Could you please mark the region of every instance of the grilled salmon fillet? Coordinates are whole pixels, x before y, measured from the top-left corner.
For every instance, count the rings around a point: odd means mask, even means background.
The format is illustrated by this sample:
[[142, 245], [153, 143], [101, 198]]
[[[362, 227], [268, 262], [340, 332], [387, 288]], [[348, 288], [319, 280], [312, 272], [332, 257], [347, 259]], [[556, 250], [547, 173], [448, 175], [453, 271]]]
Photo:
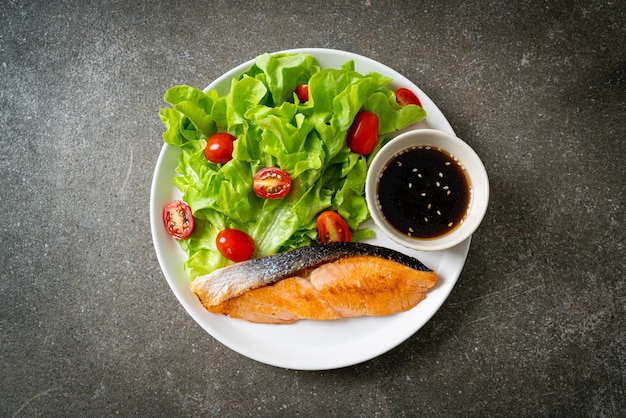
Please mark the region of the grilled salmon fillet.
[[[341, 245], [335, 248], [349, 251], [340, 251], [341, 255], [318, 258], [313, 262], [299, 259], [299, 274], [276, 274], [272, 279], [260, 279], [256, 277], [239, 277], [234, 270], [228, 270], [225, 277], [219, 270], [202, 279], [192, 282], [191, 287], [208, 311], [259, 323], [284, 324], [304, 319], [317, 320], [330, 320], [348, 317], [388, 315], [410, 309], [423, 300], [427, 291], [434, 286], [438, 275], [417, 260], [391, 250], [362, 244], [357, 247]], [[238, 267], [239, 274], [250, 273], [257, 274], [259, 269], [244, 265]], [[209, 294], [216, 289], [220, 292], [219, 296]], [[212, 280], [219, 282], [219, 286], [212, 286]], [[324, 244], [323, 252], [332, 247]], [[233, 286], [230, 280], [234, 280], [238, 283]], [[260, 280], [268, 283], [259, 285]]]

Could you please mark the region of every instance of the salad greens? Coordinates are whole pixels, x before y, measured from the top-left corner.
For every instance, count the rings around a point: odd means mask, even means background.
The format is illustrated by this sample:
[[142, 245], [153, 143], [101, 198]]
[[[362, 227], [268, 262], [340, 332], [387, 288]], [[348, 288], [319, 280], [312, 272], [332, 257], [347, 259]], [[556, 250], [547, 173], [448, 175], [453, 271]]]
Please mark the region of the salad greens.
[[[166, 92], [164, 98], [171, 106], [160, 110], [160, 117], [167, 130], [163, 134], [164, 142], [181, 149], [174, 185], [184, 193], [182, 199], [192, 208], [196, 227], [189, 238], [178, 241], [188, 257], [184, 265], [190, 280], [231, 263], [216, 250], [215, 238], [223, 228], [237, 228], [249, 234], [256, 243], [255, 258], [307, 245], [317, 240], [316, 216], [324, 210], [336, 210], [350, 226], [354, 241], [373, 236], [373, 231], [358, 228], [369, 216], [364, 195], [364, 186], [369, 159], [382, 145], [385, 135], [401, 129], [423, 119], [427, 114], [417, 105], [400, 106], [396, 103], [393, 91], [386, 87], [391, 79], [376, 73], [363, 75], [354, 71], [354, 61], [348, 61], [338, 69], [320, 69], [312, 56], [303, 54], [265, 54], [258, 57], [250, 68], [231, 82], [229, 93], [221, 97], [214, 89], [206, 92], [190, 86], [174, 86]], [[380, 140], [376, 150], [367, 158], [351, 152], [346, 143], [346, 136], [356, 114], [361, 110], [367, 110], [378, 115]], [[278, 167], [287, 172], [292, 180], [292, 189], [286, 197], [276, 200], [259, 198], [252, 190], [252, 180], [256, 171], [264, 167]], [[233, 159], [223, 165], [210, 162], [204, 156], [205, 140], [216, 132], [227, 132], [235, 136]], [[309, 84], [309, 100], [302, 104], [293, 90], [299, 84]]]

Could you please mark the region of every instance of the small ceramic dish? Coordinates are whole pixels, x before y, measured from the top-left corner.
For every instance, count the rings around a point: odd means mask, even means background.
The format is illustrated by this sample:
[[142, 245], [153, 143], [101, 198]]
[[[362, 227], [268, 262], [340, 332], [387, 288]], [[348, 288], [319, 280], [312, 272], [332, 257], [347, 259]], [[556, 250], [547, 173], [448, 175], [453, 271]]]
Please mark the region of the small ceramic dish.
[[486, 212], [489, 196], [489, 181], [484, 165], [473, 149], [464, 141], [449, 133], [432, 129], [417, 129], [397, 136], [380, 149], [373, 159], [366, 178], [366, 198], [369, 211], [375, 223], [390, 239], [406, 247], [422, 251], [436, 251], [453, 247], [470, 237], [479, 226]]

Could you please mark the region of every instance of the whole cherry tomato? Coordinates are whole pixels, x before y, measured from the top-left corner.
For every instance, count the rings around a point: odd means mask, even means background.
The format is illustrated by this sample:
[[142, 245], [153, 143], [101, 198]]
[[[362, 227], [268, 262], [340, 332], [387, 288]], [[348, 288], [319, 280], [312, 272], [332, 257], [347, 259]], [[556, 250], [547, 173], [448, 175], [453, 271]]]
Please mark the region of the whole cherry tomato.
[[309, 98], [309, 94], [308, 85], [299, 85], [295, 87], [295, 92], [298, 97], [298, 98], [302, 103], [307, 102]]
[[259, 197], [269, 199], [278, 199], [283, 197], [288, 194], [291, 188], [291, 179], [288, 173], [276, 167], [267, 167], [259, 170], [255, 173], [253, 181], [253, 190]]
[[205, 156], [208, 160], [217, 164], [223, 164], [231, 160], [234, 146], [233, 145], [236, 138], [232, 135], [228, 133], [216, 133], [207, 139], [207, 143], [204, 152]]
[[414, 92], [406, 88], [400, 88], [395, 91], [396, 101], [400, 106], [405, 106], [409, 104], [413, 104], [417, 105], [421, 107], [422, 106], [420, 101]]
[[352, 151], [361, 155], [367, 155], [372, 152], [376, 145], [378, 140], [378, 118], [376, 114], [368, 111], [360, 111], [357, 114], [352, 125], [349, 130], [347, 137], [347, 144]]
[[321, 243], [334, 242], [351, 242], [351, 232], [349, 227], [347, 224], [339, 214], [333, 211], [325, 211], [319, 215], [316, 222], [317, 226], [319, 239]]
[[162, 213], [163, 222], [166, 230], [171, 236], [177, 239], [183, 239], [188, 237], [192, 232], [194, 228], [194, 218], [191, 209], [185, 202], [178, 200], [174, 200], [165, 206]]
[[250, 259], [254, 253], [255, 247], [253, 239], [246, 233], [238, 229], [228, 228], [219, 232], [216, 239], [216, 245], [218, 250], [222, 255], [230, 260], [237, 262], [245, 261]]

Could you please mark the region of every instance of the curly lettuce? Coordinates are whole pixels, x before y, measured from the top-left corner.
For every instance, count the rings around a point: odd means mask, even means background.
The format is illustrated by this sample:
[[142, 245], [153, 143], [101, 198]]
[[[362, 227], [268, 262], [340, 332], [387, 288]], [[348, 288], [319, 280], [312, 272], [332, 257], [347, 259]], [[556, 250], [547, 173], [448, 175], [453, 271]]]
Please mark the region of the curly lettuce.
[[[174, 184], [183, 194], [182, 198], [192, 208], [196, 226], [189, 238], [178, 241], [188, 256], [184, 266], [190, 280], [231, 263], [216, 250], [215, 240], [219, 231], [225, 228], [237, 228], [249, 234], [256, 244], [255, 257], [264, 256], [310, 244], [317, 239], [316, 217], [323, 210], [336, 210], [350, 226], [354, 240], [372, 237], [373, 231], [359, 227], [369, 216], [364, 195], [365, 180], [369, 159], [349, 151], [345, 138], [357, 112], [367, 110], [379, 116], [379, 148], [386, 135], [422, 120], [426, 115], [422, 108], [414, 105], [398, 106], [394, 94], [387, 86], [392, 79], [375, 73], [363, 75], [355, 71], [353, 61], [348, 61], [338, 69], [320, 69], [312, 56], [304, 54], [265, 54], [258, 57], [250, 68], [232, 81], [228, 94], [221, 96], [214, 90], [206, 91], [183, 85], [171, 87], [165, 94], [164, 100], [172, 106], [160, 110], [159, 115], [166, 129], [163, 135], [164, 143], [181, 148]], [[262, 167], [279, 167], [290, 174], [292, 181], [292, 190], [285, 198], [277, 200], [262, 199], [252, 192], [252, 180], [255, 172]], [[216, 132], [227, 132], [235, 136], [233, 159], [223, 165], [207, 161], [203, 153], [207, 138]], [[293, 91], [299, 84], [309, 84], [309, 100], [302, 104]]]

